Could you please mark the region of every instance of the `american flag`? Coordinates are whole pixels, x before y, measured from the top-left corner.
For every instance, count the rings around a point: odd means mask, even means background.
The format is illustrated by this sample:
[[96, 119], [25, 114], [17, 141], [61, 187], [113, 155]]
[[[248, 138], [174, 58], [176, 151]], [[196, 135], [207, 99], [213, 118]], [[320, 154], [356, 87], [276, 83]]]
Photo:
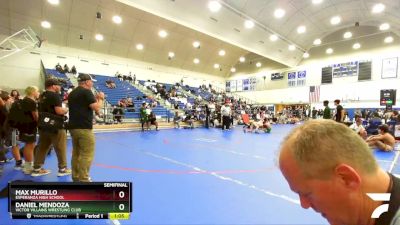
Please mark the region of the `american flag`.
[[312, 103], [316, 103], [320, 101], [320, 86], [310, 86], [309, 97], [309, 102]]

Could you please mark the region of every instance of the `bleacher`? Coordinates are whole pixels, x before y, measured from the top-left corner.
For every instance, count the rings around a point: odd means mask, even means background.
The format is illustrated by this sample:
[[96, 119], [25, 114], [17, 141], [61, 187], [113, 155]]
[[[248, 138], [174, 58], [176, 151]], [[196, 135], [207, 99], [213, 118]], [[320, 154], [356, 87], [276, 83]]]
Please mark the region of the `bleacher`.
[[[180, 101], [175, 101], [174, 99], [170, 99], [169, 101], [173, 106], [176, 103], [178, 103], [179, 109], [185, 109], [185, 103]], [[157, 82], [157, 83], [163, 86], [165, 86], [165, 90], [168, 92], [170, 92], [171, 88], [175, 85], [173, 84], [163, 83]], [[193, 106], [195, 102], [195, 98], [188, 96], [187, 98], [187, 102], [191, 103]], [[138, 81], [140, 85], [144, 86], [146, 82], [150, 82], [148, 81], [140, 80]], [[187, 91], [189, 91], [184, 87], [182, 88]], [[194, 87], [190, 87], [188, 88], [192, 88], [196, 89]], [[156, 82], [152, 82], [152, 83], [156, 83]], [[197, 91], [196, 94], [194, 95], [197, 95]], [[202, 98], [204, 99], [203, 95]], [[178, 91], [179, 93], [179, 90]]]
[[[131, 112], [125, 111], [124, 119], [140, 119], [140, 108], [143, 102], [148, 102], [149, 104], [150, 100], [143, 97], [147, 95], [126, 81], [120, 81], [118, 78], [114, 77], [99, 75], [95, 75], [96, 82], [94, 82], [94, 87], [96, 90], [104, 92], [106, 96], [107, 101], [114, 106], [118, 104], [119, 100], [129, 97], [133, 100], [135, 112]], [[166, 117], [172, 118], [174, 113], [160, 105], [159, 105], [151, 110], [158, 116], [164, 118], [168, 118]], [[106, 79], [110, 79], [115, 82], [117, 88], [111, 89], [106, 86]], [[143, 99], [139, 100], [138, 97]]]
[[68, 88], [73, 85], [69, 79], [66, 75], [66, 74], [58, 72], [57, 70], [53, 69], [46, 69], [46, 74], [48, 75], [50, 74], [58, 78], [65, 79], [67, 81], [66, 85], [62, 85], [65, 86], [67, 88]]

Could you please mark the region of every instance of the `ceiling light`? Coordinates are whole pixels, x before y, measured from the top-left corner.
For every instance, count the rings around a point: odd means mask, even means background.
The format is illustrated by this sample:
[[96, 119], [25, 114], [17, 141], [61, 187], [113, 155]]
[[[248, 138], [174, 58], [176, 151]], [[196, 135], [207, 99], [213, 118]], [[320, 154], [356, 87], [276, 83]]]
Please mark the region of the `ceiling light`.
[[50, 4], [55, 5], [59, 5], [59, 0], [47, 0]]
[[122, 18], [120, 16], [116, 15], [112, 17], [113, 22], [117, 24], [121, 24], [122, 22]]
[[246, 20], [244, 24], [246, 28], [249, 28], [247, 29], [253, 28], [255, 24], [254, 23], [254, 22], [250, 20]]
[[169, 58], [173, 58], [175, 56], [174, 52], [169, 52], [168, 55]]
[[336, 25], [340, 23], [341, 21], [341, 17], [339, 16], [335, 16], [331, 18], [330, 22], [332, 25]]
[[394, 40], [392, 36], [389, 36], [385, 38], [384, 41], [386, 43], [390, 43], [394, 41], [392, 40]]
[[165, 38], [168, 34], [165, 30], [160, 30], [158, 34], [161, 38]]
[[301, 27], [300, 25], [297, 29], [297, 33], [301, 34], [304, 33], [305, 33], [306, 29], [306, 28], [303, 24]]
[[380, 25], [379, 29], [382, 30], [387, 30], [391, 27], [390, 26], [388, 23], [384, 23]]
[[192, 44], [194, 48], [200, 48], [200, 42], [196, 41], [194, 41], [193, 44]]
[[321, 43], [321, 39], [315, 39], [313, 42], [314, 45], [320, 45]]
[[274, 16], [277, 18], [282, 18], [285, 14], [285, 10], [284, 10], [280, 8], [276, 9], [274, 12]]
[[332, 54], [333, 53], [333, 49], [332, 48], [328, 48], [327, 50], [326, 48], [326, 53], [328, 54]]
[[297, 48], [296, 47], [295, 45], [289, 45], [288, 48], [288, 50], [293, 51]]
[[197, 64], [201, 61], [197, 58], [196, 58], [192, 61], [196, 64]]
[[240, 63], [241, 62], [245, 62], [245, 56], [244, 58], [243, 56], [239, 58]]
[[305, 52], [303, 55], [303, 58], [309, 58], [310, 54], [309, 56], [309, 53]]
[[42, 21], [41, 24], [42, 27], [47, 29], [51, 28], [51, 26], [50, 22], [46, 21]]
[[256, 67], [261, 67], [262, 64], [259, 62], [257, 62], [256, 65]]
[[353, 49], [358, 49], [362, 46], [358, 43], [354, 43], [356, 44], [353, 44]]
[[236, 72], [236, 68], [233, 67], [229, 70], [233, 73]]
[[141, 45], [140, 43], [136, 45], [136, 49], [139, 50], [143, 50], [144, 47], [142, 43]]
[[214, 68], [217, 69], [221, 66], [218, 64], [214, 64]]
[[375, 4], [372, 9], [372, 13], [374, 13], [374, 14], [383, 12], [385, 9], [385, 5], [381, 3], [377, 3], [379, 4]]
[[223, 50], [220, 50], [218, 54], [221, 56], [223, 56], [227, 53]]
[[273, 34], [269, 37], [270, 41], [276, 41], [278, 38], [278, 36], [274, 34]]
[[315, 4], [319, 4], [323, 2], [323, 0], [312, 0], [312, 3]]
[[348, 31], [349, 32], [345, 32], [343, 36], [345, 39], [348, 39], [352, 37], [352, 33]]
[[221, 4], [217, 1], [213, 0], [215, 1], [210, 1], [208, 4], [208, 9], [209, 7], [210, 11], [214, 12], [218, 12], [220, 10], [221, 6]]
[[95, 37], [96, 40], [101, 41], [104, 39], [104, 38], [102, 34], [96, 34]]

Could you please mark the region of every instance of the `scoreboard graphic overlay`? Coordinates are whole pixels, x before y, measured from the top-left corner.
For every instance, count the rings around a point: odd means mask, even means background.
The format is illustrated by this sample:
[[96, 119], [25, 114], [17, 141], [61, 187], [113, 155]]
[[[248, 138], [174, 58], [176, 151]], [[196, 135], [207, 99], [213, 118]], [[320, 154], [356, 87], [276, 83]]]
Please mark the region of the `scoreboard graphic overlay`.
[[132, 182], [104, 182], [82, 183], [75, 182], [69, 183], [45, 182], [10, 182], [8, 188], [9, 191], [8, 210], [13, 219], [128, 219], [132, 210]]

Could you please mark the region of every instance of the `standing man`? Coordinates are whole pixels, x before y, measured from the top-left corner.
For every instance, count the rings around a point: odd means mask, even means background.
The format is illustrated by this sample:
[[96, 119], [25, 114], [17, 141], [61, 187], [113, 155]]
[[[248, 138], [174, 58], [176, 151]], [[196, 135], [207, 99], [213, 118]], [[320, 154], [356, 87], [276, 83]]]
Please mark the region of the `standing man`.
[[229, 130], [230, 129], [231, 117], [231, 109], [227, 100], [225, 103], [226, 104], [221, 107], [222, 123], [222, 130], [225, 130], [225, 128]]
[[68, 99], [69, 105], [69, 122], [68, 127], [72, 137], [73, 150], [72, 157], [72, 180], [75, 182], [90, 182], [91, 180], [89, 175], [91, 164], [93, 160], [95, 147], [95, 138], [92, 130], [93, 126], [93, 110], [98, 115], [100, 114], [100, 110], [103, 105], [104, 93], [100, 92], [95, 97], [91, 90], [94, 81], [89, 74], [80, 74], [78, 77], [79, 86], [71, 92]]
[[335, 121], [338, 122], [343, 123], [344, 121], [345, 116], [344, 114], [344, 110], [342, 106], [340, 105], [340, 101], [341, 100], [337, 99], [334, 101], [335, 107], [336, 105]]
[[323, 119], [331, 119], [331, 111], [328, 105], [329, 105], [329, 101], [327, 100], [326, 99], [323, 103], [324, 107], [325, 107], [323, 113]]
[[[279, 154], [279, 166], [292, 191], [298, 194], [301, 206], [306, 209], [311, 208], [328, 220], [329, 224], [368, 225], [387, 225], [392, 221], [400, 206], [400, 179], [382, 169], [378, 164], [367, 144], [360, 136], [345, 125], [331, 120], [311, 120], [293, 129], [284, 140]], [[389, 201], [375, 201], [369, 197], [369, 193], [385, 193], [390, 194]], [[386, 211], [377, 218], [372, 218], [373, 213], [386, 206]]]
[[[69, 111], [65, 108], [62, 108], [62, 102], [60, 94], [61, 86], [60, 82], [56, 79], [49, 79], [45, 81], [46, 91], [42, 93], [39, 99], [39, 147], [34, 159], [34, 169], [31, 175], [34, 177], [46, 175], [51, 172], [42, 168], [43, 165], [48, 152], [51, 146], [54, 146], [58, 162], [58, 176], [65, 176], [71, 174], [71, 170], [67, 168], [67, 160], [66, 151], [67, 147], [66, 138], [67, 140], [66, 131], [64, 125], [64, 115]], [[41, 125], [42, 120], [46, 121], [53, 120], [53, 122], [55, 117], [59, 123], [45, 126]]]

